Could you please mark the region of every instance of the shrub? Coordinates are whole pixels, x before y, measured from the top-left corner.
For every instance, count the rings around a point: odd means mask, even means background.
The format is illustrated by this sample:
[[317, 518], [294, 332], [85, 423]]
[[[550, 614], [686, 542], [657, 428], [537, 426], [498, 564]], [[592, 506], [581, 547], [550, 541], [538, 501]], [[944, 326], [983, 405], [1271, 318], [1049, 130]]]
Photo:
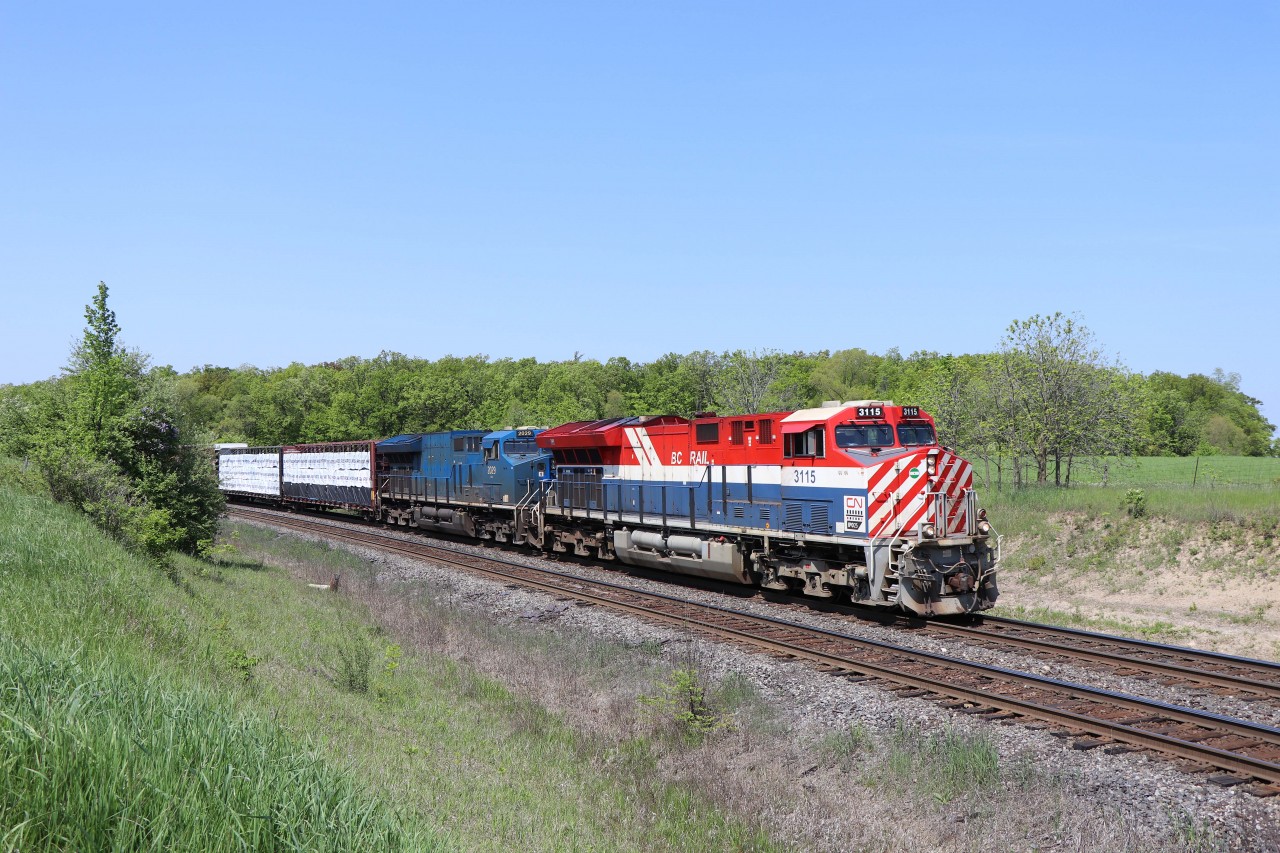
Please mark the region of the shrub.
[[334, 678], [335, 685], [343, 691], [360, 694], [368, 694], [371, 684], [371, 668], [374, 657], [373, 647], [361, 628], [355, 622], [344, 622], [335, 649], [337, 668]]
[[688, 667], [674, 669], [669, 680], [658, 685], [658, 694], [651, 696], [642, 696], [639, 701], [656, 720], [673, 722], [678, 733], [687, 743], [700, 743], [712, 733], [729, 727], [731, 723], [707, 703], [705, 688], [696, 669]]
[[1144, 490], [1140, 488], [1127, 489], [1124, 498], [1124, 507], [1127, 514], [1130, 518], [1139, 518], [1144, 517], [1147, 513], [1147, 498]]

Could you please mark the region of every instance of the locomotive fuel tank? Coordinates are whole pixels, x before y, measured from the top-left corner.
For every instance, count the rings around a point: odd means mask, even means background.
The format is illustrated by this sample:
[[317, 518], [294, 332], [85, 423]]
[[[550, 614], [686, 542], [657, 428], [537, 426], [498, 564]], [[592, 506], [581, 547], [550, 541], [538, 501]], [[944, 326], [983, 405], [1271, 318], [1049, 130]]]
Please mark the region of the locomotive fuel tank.
[[660, 532], [641, 530], [632, 531], [624, 528], [613, 532], [613, 544], [617, 559], [626, 564], [739, 583], [749, 583], [751, 579], [744, 556], [733, 543], [722, 539], [711, 539], [688, 535], [664, 535]]

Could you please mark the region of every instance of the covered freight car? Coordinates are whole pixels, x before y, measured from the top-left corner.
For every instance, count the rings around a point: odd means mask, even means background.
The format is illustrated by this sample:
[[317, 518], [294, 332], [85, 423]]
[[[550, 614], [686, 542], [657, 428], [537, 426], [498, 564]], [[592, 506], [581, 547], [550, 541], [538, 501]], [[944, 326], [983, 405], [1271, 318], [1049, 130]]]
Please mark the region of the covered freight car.
[[281, 493], [280, 472], [280, 447], [218, 447], [216, 456], [219, 487], [225, 494], [251, 498], [279, 499]]
[[371, 511], [377, 509], [377, 491], [374, 475], [376, 467], [375, 441], [361, 441], [267, 447], [220, 448], [217, 453], [217, 467], [220, 488], [224, 493], [252, 500], [279, 501]]
[[376, 467], [376, 442], [371, 441], [286, 446], [281, 449], [281, 496], [289, 500], [320, 505], [364, 509], [375, 509], [377, 502], [377, 488], [374, 478]]

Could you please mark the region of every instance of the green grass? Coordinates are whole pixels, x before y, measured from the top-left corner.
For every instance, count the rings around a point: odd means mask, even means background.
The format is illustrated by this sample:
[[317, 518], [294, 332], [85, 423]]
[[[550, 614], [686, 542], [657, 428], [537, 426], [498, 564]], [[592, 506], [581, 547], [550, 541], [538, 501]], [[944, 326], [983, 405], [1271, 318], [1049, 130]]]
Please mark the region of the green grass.
[[[1205, 456], [1201, 457], [1133, 457], [1105, 460], [1086, 459], [1077, 461], [1072, 465], [1070, 481], [1073, 486], [1149, 487], [1154, 486], [1205, 489], [1228, 487], [1247, 487], [1280, 488], [1280, 457]], [[981, 479], [988, 472], [980, 463], [975, 463], [975, 471]], [[1024, 468], [1024, 478], [1035, 479], [1035, 468]], [[1013, 481], [1012, 471], [1006, 470], [1004, 476], [1005, 484]], [[983, 491], [989, 491], [993, 486], [983, 485]], [[995, 478], [994, 466], [990, 477]]]
[[10, 850], [69, 849], [333, 850], [422, 848], [432, 846], [425, 837], [406, 837], [395, 814], [362, 791], [352, 778], [280, 729], [254, 716], [233, 711], [222, 698], [206, 690], [175, 687], [162, 677], [140, 675], [107, 660], [87, 661], [74, 649], [39, 650], [0, 638], [0, 772], [6, 781], [0, 789], [0, 847]]
[[[1074, 513], [1082, 516], [1125, 523], [1130, 521], [1126, 511], [1127, 486], [1103, 487], [1034, 487], [980, 492], [980, 504], [986, 508], [997, 531], [1003, 534], [1017, 534], [1041, 530], [1052, 516], [1061, 513]], [[1183, 522], [1202, 523], [1230, 522], [1255, 527], [1261, 532], [1267, 530], [1276, 531], [1280, 514], [1280, 490], [1238, 489], [1217, 489], [1195, 490], [1151, 487], [1144, 490], [1147, 517]]]
[[[100, 536], [79, 514], [0, 484], [0, 707], [0, 766], [10, 783], [0, 798], [0, 849], [322, 849], [779, 850], [754, 822], [724, 814], [690, 788], [666, 781], [659, 770], [663, 744], [642, 736], [612, 743], [575, 731], [566, 721], [467, 664], [433, 653], [429, 623], [415, 648], [375, 624], [361, 602], [307, 586], [244, 551], [273, 548], [319, 575], [369, 580], [371, 566], [344, 552], [247, 527], [213, 562], [179, 558], [168, 575]], [[587, 656], [601, 662], [612, 658], [603, 647]], [[430, 623], [429, 606], [415, 617]]]
[[817, 746], [817, 752], [824, 762], [831, 766], [835, 766], [847, 771], [856, 766], [858, 762], [871, 752], [874, 746], [874, 740], [866, 727], [858, 722], [845, 728], [834, 731], [824, 736]]
[[[388, 636], [370, 628], [362, 639], [373, 649], [371, 693], [346, 693], [336, 702], [325, 678], [295, 678], [293, 674], [308, 667], [336, 673], [338, 645], [354, 642], [350, 634], [333, 633], [329, 613], [341, 603], [326, 593], [303, 595], [286, 609], [269, 604], [272, 569], [236, 577], [225, 571], [222, 583], [234, 583], [245, 592], [230, 599], [237, 611], [230, 623], [251, 626], [262, 646], [281, 650], [256, 668], [254, 679], [271, 704], [287, 700], [276, 692], [278, 682], [303, 711], [324, 698], [334, 722], [326, 727], [331, 745], [363, 767], [408, 811], [448, 815], [448, 829], [465, 849], [776, 849], [780, 846], [750, 824], [722, 814], [688, 788], [666, 782], [658, 770], [667, 739], [635, 736], [616, 741], [576, 732], [560, 718], [463, 663], [441, 655], [406, 653], [390, 678], [383, 670]], [[509, 626], [473, 619], [464, 627], [478, 654], [487, 646], [516, 659], [555, 654], [554, 643], [570, 642], [574, 668], [588, 672], [587, 681], [606, 685], [620, 673], [653, 660], [654, 648], [627, 649], [588, 638], [556, 639], [546, 631], [516, 631]], [[344, 584], [370, 584], [374, 566], [348, 552], [249, 526], [235, 525], [236, 548], [245, 554], [302, 565], [319, 580], [341, 573]], [[430, 648], [433, 630], [452, 632], [458, 615], [444, 612], [425, 595], [412, 601], [423, 633], [414, 634]], [[749, 690], [728, 686], [736, 703], [750, 705]], [[377, 705], [377, 715], [370, 719], [369, 701]], [[397, 594], [417, 595], [410, 586]]]
[[910, 789], [945, 803], [967, 793], [998, 788], [1003, 780], [998, 751], [992, 738], [984, 732], [965, 733], [949, 727], [929, 732], [917, 726], [900, 722], [891, 737], [888, 751], [876, 773], [868, 780], [878, 784]]
[[[1225, 456], [1200, 457], [1135, 457], [1120, 464], [1111, 463], [1106, 479], [1108, 485], [1130, 487], [1161, 486], [1194, 487], [1198, 489], [1233, 486], [1280, 487], [1280, 458]], [[1081, 485], [1097, 485], [1103, 483], [1103, 473], [1099, 464], [1094, 464], [1072, 469], [1072, 482]]]
[[998, 605], [988, 612], [994, 616], [1000, 616], [1032, 622], [1076, 628], [1104, 633], [1124, 635], [1159, 643], [1184, 643], [1194, 635], [1191, 629], [1176, 626], [1171, 623], [1161, 620], [1147, 622], [1125, 618], [1095, 617], [1086, 616], [1079, 611], [1065, 611], [1041, 607], [1027, 607], [1019, 605]]
[[426, 825], [402, 827], [398, 813], [372, 797], [358, 777], [321, 752], [306, 732], [292, 733], [251, 710], [241, 711], [215, 675], [203, 683], [183, 666], [205, 657], [197, 633], [178, 616], [164, 594], [176, 591], [162, 573], [102, 537], [78, 513], [0, 485], [0, 768], [6, 782], [0, 789], [0, 848], [11, 850], [170, 849], [234, 850], [427, 849], [438, 846]]

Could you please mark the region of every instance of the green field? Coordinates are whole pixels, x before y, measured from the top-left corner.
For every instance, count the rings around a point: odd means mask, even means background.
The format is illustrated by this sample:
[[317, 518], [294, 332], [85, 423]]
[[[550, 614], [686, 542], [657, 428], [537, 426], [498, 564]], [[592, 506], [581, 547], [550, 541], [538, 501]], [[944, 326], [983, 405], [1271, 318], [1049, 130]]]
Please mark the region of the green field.
[[[1118, 459], [1077, 461], [1071, 469], [1071, 485], [1080, 486], [1167, 487], [1205, 489], [1225, 487], [1247, 487], [1280, 488], [1280, 457], [1205, 456], [1201, 457], [1133, 457]], [[995, 466], [986, 466], [975, 460], [974, 465], [980, 488], [987, 490], [993, 489], [997, 476]], [[1034, 482], [1035, 467], [1023, 466], [1024, 482]], [[1002, 481], [1006, 487], [1013, 482], [1013, 471], [1006, 467]]]

